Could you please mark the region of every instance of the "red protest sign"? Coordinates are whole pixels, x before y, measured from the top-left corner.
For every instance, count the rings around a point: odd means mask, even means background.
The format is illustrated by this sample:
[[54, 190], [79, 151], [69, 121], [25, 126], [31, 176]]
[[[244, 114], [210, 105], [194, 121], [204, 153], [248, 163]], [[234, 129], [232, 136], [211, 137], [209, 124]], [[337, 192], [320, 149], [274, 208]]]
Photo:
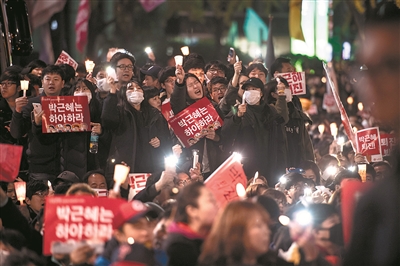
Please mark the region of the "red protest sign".
[[86, 96], [55, 96], [53, 97], [42, 97], [41, 102], [45, 117], [43, 118], [42, 125], [42, 133], [54, 133], [71, 132], [90, 131], [90, 113], [88, 104], [88, 100]]
[[381, 150], [382, 156], [389, 156], [395, 147], [396, 143], [395, 135], [393, 134], [388, 134], [384, 133], [386, 134], [380, 134], [380, 138]]
[[204, 96], [202, 99], [189, 106], [179, 113], [177, 114], [168, 121], [169, 124], [172, 128], [175, 134], [181, 142], [184, 147], [188, 147], [193, 145], [206, 135], [208, 130], [215, 130], [223, 125], [223, 121], [220, 117], [210, 101]]
[[67, 64], [71, 66], [76, 70], [78, 66], [78, 64], [68, 53], [63, 50], [55, 63], [55, 65]]
[[305, 72], [292, 72], [288, 73], [280, 73], [276, 75], [281, 76], [287, 80], [289, 84], [292, 94], [293, 95], [301, 95], [306, 94], [306, 87]]
[[239, 199], [239, 196], [236, 189], [238, 183], [242, 184], [244, 188], [246, 187], [247, 179], [242, 167], [238, 154], [234, 153], [216, 170], [212, 174], [204, 183], [211, 190], [215, 197], [217, 201], [219, 206], [222, 207], [227, 203], [234, 200]]
[[20, 146], [8, 144], [1, 144], [0, 142], [0, 181], [11, 182], [13, 182], [18, 176], [23, 148], [23, 146]]
[[161, 111], [163, 115], [166, 120], [167, 121], [174, 116], [174, 114], [171, 107], [169, 99], [168, 99], [163, 102], [161, 107]]
[[146, 186], [146, 184], [148, 177], [152, 174], [148, 173], [130, 173], [128, 176], [130, 185], [133, 190], [134, 190], [135, 194], [135, 195], [145, 188]]
[[373, 162], [382, 161], [381, 147], [380, 142], [380, 135], [378, 126], [373, 128], [370, 128], [357, 131], [356, 134], [357, 151], [365, 156], [371, 156], [371, 161]]
[[342, 217], [343, 233], [344, 243], [348, 244], [350, 239], [353, 223], [354, 210], [359, 199], [366, 191], [372, 187], [373, 183], [369, 182], [362, 183], [361, 181], [354, 179], [344, 179], [341, 183], [341, 201]]
[[44, 238], [43, 255], [50, 255], [53, 253], [69, 253], [81, 243], [86, 243], [101, 250], [102, 244], [112, 236], [113, 228], [113, 219], [119, 209], [118, 206], [126, 201], [120, 199], [100, 198], [96, 198], [88, 196], [55, 196], [46, 198], [44, 222]]

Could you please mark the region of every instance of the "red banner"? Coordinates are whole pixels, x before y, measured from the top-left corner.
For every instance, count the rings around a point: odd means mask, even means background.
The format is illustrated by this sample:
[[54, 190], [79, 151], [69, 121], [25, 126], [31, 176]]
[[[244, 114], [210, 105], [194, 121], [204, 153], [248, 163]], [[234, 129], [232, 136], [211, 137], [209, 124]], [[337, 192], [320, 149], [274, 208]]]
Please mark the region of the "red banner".
[[119, 209], [118, 206], [126, 201], [120, 199], [100, 198], [96, 198], [88, 196], [53, 196], [46, 198], [44, 222], [44, 238], [43, 255], [49, 255], [56, 253], [60, 253], [64, 254], [69, 253], [83, 243], [93, 246], [98, 251], [102, 249], [104, 242], [112, 236], [113, 228], [112, 222], [115, 215]]
[[389, 156], [392, 152], [395, 147], [396, 143], [395, 135], [393, 134], [388, 134], [384, 133], [386, 134], [380, 134], [380, 138], [381, 150], [382, 156]]
[[42, 133], [80, 132], [91, 130], [90, 125], [90, 113], [88, 104], [88, 100], [86, 96], [56, 96], [52, 97], [41, 97], [42, 110], [44, 110], [44, 116], [42, 123]]
[[77, 16], [75, 24], [76, 48], [77, 46], [78, 51], [83, 52], [84, 46], [85, 46], [87, 42], [88, 32], [88, 27], [90, 15], [90, 4], [89, 0], [80, 0], [80, 2]]
[[8, 144], [1, 144], [0, 142], [0, 181], [11, 182], [13, 182], [18, 176], [23, 148], [23, 146], [20, 146]]
[[215, 130], [223, 125], [223, 121], [220, 117], [210, 101], [204, 96], [202, 99], [189, 106], [169, 120], [168, 123], [172, 128], [175, 134], [180, 141], [184, 147], [190, 147], [196, 143], [207, 134], [208, 130]]
[[305, 72], [292, 72], [288, 73], [280, 73], [276, 75], [281, 76], [287, 80], [289, 84], [292, 94], [293, 95], [301, 95], [306, 94], [306, 85]]
[[343, 239], [346, 246], [349, 242], [351, 234], [353, 223], [354, 210], [355, 210], [357, 203], [359, 199], [366, 191], [372, 187], [373, 183], [369, 182], [362, 183], [361, 181], [354, 179], [344, 179], [341, 183], [341, 203], [342, 215], [343, 235]]
[[145, 188], [146, 187], [146, 183], [148, 178], [151, 174], [152, 173], [130, 173], [128, 176], [130, 185], [133, 190], [134, 190], [135, 194], [135, 195]]
[[234, 153], [216, 170], [213, 173], [204, 183], [211, 190], [215, 197], [217, 201], [219, 206], [222, 207], [227, 203], [231, 201], [239, 199], [239, 196], [237, 192], [237, 184], [240, 183], [244, 186], [242, 187], [245, 188], [247, 183], [247, 178], [243, 170], [242, 165], [236, 153]]
[[378, 126], [373, 128], [370, 128], [357, 131], [356, 134], [357, 151], [365, 156], [369, 156], [371, 157], [371, 161], [374, 162], [382, 161], [381, 147], [380, 142], [380, 135]]
[[166, 1], [164, 0], [140, 0], [140, 2], [143, 8], [146, 12], [150, 12], [156, 8], [158, 6], [164, 2]]
[[174, 115], [174, 114], [171, 107], [169, 99], [167, 100], [169, 101], [165, 100], [162, 104], [161, 109], [161, 111], [163, 115], [166, 120], [166, 121], [170, 121], [168, 120], [171, 119]]
[[56, 59], [55, 65], [67, 64], [71, 66], [76, 70], [78, 66], [78, 64], [68, 53], [63, 50], [57, 60]]

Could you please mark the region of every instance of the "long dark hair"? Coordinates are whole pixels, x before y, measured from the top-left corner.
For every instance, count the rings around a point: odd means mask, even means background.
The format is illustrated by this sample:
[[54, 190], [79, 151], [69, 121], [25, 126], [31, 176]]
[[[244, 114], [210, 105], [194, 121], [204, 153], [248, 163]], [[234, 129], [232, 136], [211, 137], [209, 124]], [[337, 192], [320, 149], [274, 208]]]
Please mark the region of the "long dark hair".
[[96, 97], [95, 87], [93, 83], [88, 80], [83, 78], [79, 78], [72, 87], [69, 94], [73, 96], [76, 89], [76, 86], [80, 83], [84, 83], [86, 87], [90, 90], [92, 97], [92, 98], [89, 104], [91, 122], [93, 122], [100, 123], [101, 119], [101, 112], [102, 112], [100, 103]]
[[[190, 105], [194, 103], [196, 101], [192, 99], [191, 99], [188, 94], [187, 89], [186, 82], [189, 77], [195, 78], [201, 85], [202, 86], [203, 86], [201, 82], [200, 81], [197, 76], [191, 73], [186, 73], [184, 79], [183, 83], [185, 84], [185, 89], [186, 87], [185, 93], [186, 91], [186, 101], [187, 105]], [[203, 97], [205, 96], [205, 92], [203, 88], [202, 89], [203, 93]]]
[[180, 222], [188, 224], [190, 221], [189, 222], [189, 217], [186, 211], [186, 207], [189, 206], [198, 207], [198, 199], [201, 193], [201, 188], [205, 187], [205, 185], [201, 183], [197, 182], [194, 182], [184, 187], [180, 192], [177, 197], [176, 201], [177, 201], [175, 218], [175, 222]]
[[211, 231], [204, 243], [202, 252], [199, 258], [199, 265], [237, 265], [241, 264], [246, 251], [250, 247], [247, 233], [249, 229], [249, 222], [258, 215], [259, 215], [263, 222], [268, 226], [270, 222], [269, 214], [258, 204], [252, 202], [242, 201], [233, 201], [226, 206], [223, 212], [219, 216], [214, 223]]

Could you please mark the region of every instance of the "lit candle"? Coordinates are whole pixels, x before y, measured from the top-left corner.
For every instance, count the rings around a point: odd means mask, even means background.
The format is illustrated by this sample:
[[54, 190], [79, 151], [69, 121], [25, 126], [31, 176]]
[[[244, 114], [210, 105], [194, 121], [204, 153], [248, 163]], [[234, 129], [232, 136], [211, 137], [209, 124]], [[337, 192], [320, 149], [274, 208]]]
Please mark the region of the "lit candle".
[[183, 66], [181, 65], [183, 65], [183, 56], [179, 55], [175, 56], [174, 58], [176, 66], [179, 65]]
[[335, 140], [338, 132], [338, 129], [336, 123], [331, 123], [330, 126], [331, 133], [334, 138]]
[[130, 169], [130, 167], [122, 164], [116, 164], [114, 170], [114, 176], [113, 178], [115, 182], [114, 185], [113, 189], [115, 193], [119, 193], [120, 187], [121, 184], [124, 183], [129, 173]]
[[152, 50], [151, 47], [146, 47], [145, 50], [146, 53], [149, 54], [153, 51]]
[[22, 182], [24, 181], [20, 182], [15, 182], [14, 185], [17, 198], [20, 202], [21, 205], [23, 205], [23, 202], [26, 196], [26, 182]]
[[337, 144], [338, 144], [340, 148], [340, 152], [343, 152], [343, 147], [345, 142], [344, 137], [338, 137], [337, 140]]
[[242, 98], [242, 104], [245, 104], [245, 93], [243, 93]]
[[92, 73], [95, 66], [95, 63], [93, 61], [87, 60], [85, 62], [85, 66], [88, 73]]
[[318, 130], [321, 135], [323, 135], [323, 134], [325, 130], [325, 125], [324, 124], [320, 124], [319, 126], [318, 124]]
[[236, 189], [237, 195], [240, 197], [238, 198], [245, 199], [246, 199], [246, 191], [244, 187], [241, 183], [237, 183], [236, 185]]
[[185, 56], [189, 55], [190, 51], [189, 52], [189, 47], [187, 46], [183, 46], [182, 48], [181, 46], [181, 51], [184, 56]]
[[361, 178], [362, 182], [366, 182], [366, 164], [358, 164], [358, 172]]
[[169, 156], [165, 158], [165, 170], [167, 171], [176, 172], [176, 165], [178, 160], [175, 156], [171, 155], [173, 156]]
[[29, 82], [28, 80], [20, 80], [21, 90], [23, 90], [23, 97], [26, 97], [26, 91], [28, 90]]
[[48, 180], [47, 184], [48, 184], [49, 191], [49, 195], [53, 195], [54, 194], [54, 190], [53, 190], [51, 182]]
[[358, 110], [361, 111], [363, 111], [363, 107], [364, 109], [363, 104], [362, 102], [359, 102], [357, 106], [358, 106]]
[[257, 171], [254, 176], [252, 184], [256, 184], [256, 181], [259, 175], [259, 172]]
[[357, 127], [353, 127], [353, 131], [355, 134], [358, 130]]
[[353, 97], [349, 96], [347, 99], [347, 103], [350, 105], [352, 105], [354, 101]]
[[193, 151], [192, 149], [193, 157], [193, 169], [195, 169], [198, 162], [199, 155], [198, 154], [199, 151], [195, 149]]

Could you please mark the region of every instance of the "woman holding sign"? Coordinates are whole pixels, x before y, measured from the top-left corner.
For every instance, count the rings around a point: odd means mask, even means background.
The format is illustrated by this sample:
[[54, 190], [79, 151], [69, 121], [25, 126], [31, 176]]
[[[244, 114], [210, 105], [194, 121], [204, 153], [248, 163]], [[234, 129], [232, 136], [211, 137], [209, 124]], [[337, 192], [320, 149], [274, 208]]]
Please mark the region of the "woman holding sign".
[[111, 178], [115, 163], [125, 162], [134, 173], [150, 173], [164, 170], [164, 154], [171, 149], [168, 125], [161, 113], [156, 109], [150, 106], [147, 101], [144, 101], [144, 94], [143, 90], [137, 81], [133, 81], [124, 86], [123, 85], [117, 93], [117, 87], [112, 77], [108, 77], [107, 81], [111, 87], [110, 93], [104, 101], [102, 116], [102, 124], [105, 128], [110, 130], [112, 139], [109, 154], [109, 158], [106, 173], [106, 178]]
[[[219, 147], [220, 141], [220, 129], [216, 130], [211, 127], [204, 128], [204, 126], [199, 133], [200, 137], [196, 139], [192, 139], [191, 146], [183, 151], [187, 158], [191, 158], [193, 153], [192, 150], [198, 150], [198, 160], [202, 166], [201, 171], [204, 177], [207, 178], [220, 164], [221, 151]], [[186, 108], [204, 97], [205, 97], [203, 88], [200, 80], [194, 75], [189, 73], [185, 74], [183, 67], [180, 65], [176, 65], [176, 80], [174, 90], [171, 96], [171, 107], [175, 115], [178, 114]], [[223, 117], [217, 105], [212, 104], [220, 117]]]

